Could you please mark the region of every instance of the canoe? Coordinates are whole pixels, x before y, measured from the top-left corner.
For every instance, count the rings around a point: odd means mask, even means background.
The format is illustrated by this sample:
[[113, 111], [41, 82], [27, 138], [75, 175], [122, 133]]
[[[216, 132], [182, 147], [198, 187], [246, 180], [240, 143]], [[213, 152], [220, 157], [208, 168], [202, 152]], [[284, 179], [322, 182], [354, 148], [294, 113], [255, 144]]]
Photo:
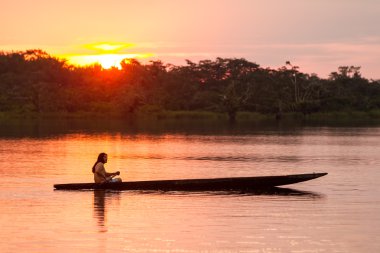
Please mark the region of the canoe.
[[57, 190], [88, 190], [99, 189], [122, 190], [142, 190], [165, 191], [239, 191], [261, 189], [297, 183], [314, 179], [327, 175], [329, 173], [313, 173], [309, 174], [299, 174], [276, 176], [244, 177], [219, 178], [203, 179], [192, 179], [170, 180], [140, 181], [121, 182], [97, 184], [95, 183], [82, 183], [60, 184], [55, 184], [54, 187]]

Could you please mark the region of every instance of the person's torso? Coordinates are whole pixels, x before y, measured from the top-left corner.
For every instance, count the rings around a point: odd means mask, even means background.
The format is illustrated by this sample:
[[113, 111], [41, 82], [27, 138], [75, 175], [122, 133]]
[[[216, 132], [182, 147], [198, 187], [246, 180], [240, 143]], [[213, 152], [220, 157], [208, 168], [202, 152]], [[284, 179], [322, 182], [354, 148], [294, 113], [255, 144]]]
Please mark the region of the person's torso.
[[95, 169], [94, 178], [95, 183], [103, 183], [105, 180], [104, 176], [101, 175], [105, 175], [105, 171], [104, 164], [100, 162], [99, 162], [95, 165]]

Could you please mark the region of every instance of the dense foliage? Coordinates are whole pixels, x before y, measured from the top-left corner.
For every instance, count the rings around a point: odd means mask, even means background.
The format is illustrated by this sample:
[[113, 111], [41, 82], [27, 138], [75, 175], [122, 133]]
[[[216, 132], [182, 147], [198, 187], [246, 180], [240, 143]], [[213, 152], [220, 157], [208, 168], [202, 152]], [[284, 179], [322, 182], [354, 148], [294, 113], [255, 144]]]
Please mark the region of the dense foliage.
[[339, 67], [338, 72], [333, 72], [328, 79], [322, 79], [315, 75], [311, 75], [300, 72], [297, 67], [288, 62], [280, 69], [263, 68], [256, 64], [243, 59], [232, 59], [218, 58], [214, 61], [206, 60], [195, 63], [190, 61], [184, 66], [177, 66], [155, 61], [143, 65], [136, 60], [126, 59], [121, 64], [121, 68], [104, 69], [99, 65], [77, 67], [69, 65], [63, 60], [51, 56], [40, 50], [30, 50], [23, 52], [0, 52], [0, 111], [23, 113], [64, 112], [99, 112], [129, 115], [142, 110], [154, 112], [162, 110], [209, 111], [226, 112], [233, 121], [238, 111], [245, 111], [271, 113], [279, 117], [286, 112], [298, 112], [305, 113], [353, 110], [366, 111], [380, 108], [380, 85], [378, 81], [367, 80], [361, 76], [359, 67], [347, 66]]

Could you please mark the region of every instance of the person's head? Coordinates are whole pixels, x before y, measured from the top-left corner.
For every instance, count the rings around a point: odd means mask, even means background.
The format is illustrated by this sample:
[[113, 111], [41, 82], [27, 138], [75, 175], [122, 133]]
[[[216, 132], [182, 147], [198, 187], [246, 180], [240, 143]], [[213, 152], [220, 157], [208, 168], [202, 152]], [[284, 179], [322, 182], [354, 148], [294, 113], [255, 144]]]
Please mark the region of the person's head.
[[98, 156], [97, 162], [99, 162], [106, 163], [108, 158], [108, 155], [105, 153], [100, 153]]
[[97, 160], [93, 166], [92, 169], [93, 174], [95, 172], [95, 168], [96, 164], [100, 162], [105, 163], [107, 163], [108, 157], [106, 153], [100, 153], [98, 156]]

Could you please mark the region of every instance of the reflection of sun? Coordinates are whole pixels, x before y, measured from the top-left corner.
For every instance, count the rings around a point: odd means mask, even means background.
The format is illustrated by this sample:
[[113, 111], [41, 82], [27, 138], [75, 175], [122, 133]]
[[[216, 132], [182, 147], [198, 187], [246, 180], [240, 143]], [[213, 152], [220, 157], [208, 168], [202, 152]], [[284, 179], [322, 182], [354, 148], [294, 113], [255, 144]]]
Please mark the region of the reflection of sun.
[[146, 53], [145, 54], [137, 53], [118, 53], [121, 49], [133, 47], [133, 44], [119, 43], [93, 43], [95, 44], [90, 44], [83, 46], [87, 49], [90, 49], [98, 52], [94, 54], [70, 55], [63, 55], [63, 57], [67, 59], [70, 64], [81, 66], [89, 65], [97, 63], [101, 65], [103, 68], [107, 69], [113, 67], [121, 68], [120, 63], [123, 59], [140, 58], [148, 58], [154, 55]]

